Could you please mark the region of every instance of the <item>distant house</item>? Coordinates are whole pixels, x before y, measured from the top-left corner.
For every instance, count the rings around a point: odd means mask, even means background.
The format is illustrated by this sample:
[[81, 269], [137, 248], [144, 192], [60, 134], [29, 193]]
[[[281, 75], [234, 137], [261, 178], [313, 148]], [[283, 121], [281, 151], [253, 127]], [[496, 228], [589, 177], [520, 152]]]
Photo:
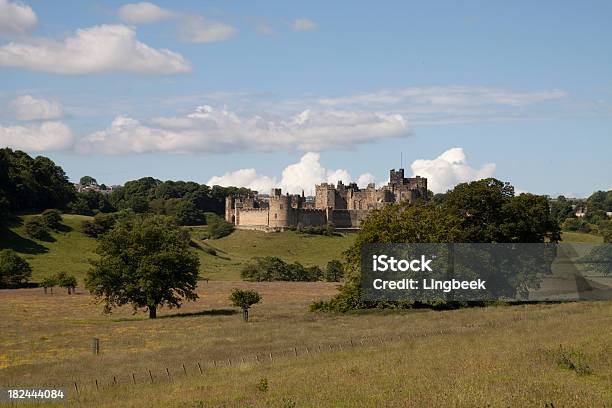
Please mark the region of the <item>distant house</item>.
[[587, 211], [586, 207], [577, 207], [575, 212], [575, 216], [578, 218], [583, 218], [586, 216], [587, 212]]

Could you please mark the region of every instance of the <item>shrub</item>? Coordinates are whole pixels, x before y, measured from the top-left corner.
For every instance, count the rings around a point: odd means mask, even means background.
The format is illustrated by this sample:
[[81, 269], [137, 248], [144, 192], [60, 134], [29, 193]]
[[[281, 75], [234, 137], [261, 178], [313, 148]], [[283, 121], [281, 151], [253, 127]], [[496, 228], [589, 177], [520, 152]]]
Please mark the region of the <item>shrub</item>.
[[580, 352], [566, 349], [560, 346], [558, 350], [552, 353], [556, 363], [559, 368], [570, 370], [575, 372], [579, 375], [587, 375], [592, 374], [592, 370], [589, 365], [585, 361], [585, 356]]
[[269, 256], [262, 258], [254, 258], [253, 262], [246, 265], [241, 272], [241, 276], [244, 280], [251, 281], [317, 281], [321, 279], [323, 275], [323, 271], [317, 266], [312, 266], [306, 267], [298, 262], [288, 264], [278, 257]]
[[25, 221], [25, 230], [27, 235], [32, 238], [41, 240], [45, 240], [49, 239], [49, 232], [45, 224], [40, 216], [29, 218], [29, 219]]
[[25, 285], [31, 276], [32, 271], [30, 266], [26, 260], [22, 258], [12, 249], [5, 249], [0, 252], [0, 287], [9, 288], [19, 287]]
[[268, 382], [267, 378], [263, 377], [264, 378], [261, 378], [257, 386], [257, 389], [261, 392], [267, 392], [269, 388]]
[[218, 239], [226, 236], [232, 233], [234, 229], [233, 225], [222, 218], [216, 214], [212, 213], [206, 213], [206, 223], [208, 224], [207, 231], [207, 238], [214, 239]]
[[93, 221], [82, 221], [82, 230], [85, 235], [95, 238], [103, 234], [112, 229], [116, 222], [118, 217], [116, 214], [108, 214], [100, 213], [95, 215]]
[[60, 211], [53, 209], [48, 209], [42, 212], [41, 217], [42, 221], [46, 227], [55, 230], [59, 228], [62, 218]]
[[343, 277], [344, 271], [343, 272], [344, 267], [341, 261], [337, 260], [332, 260], [328, 262], [324, 275], [323, 273], [323, 279], [328, 282], [336, 282], [340, 281]]
[[77, 285], [77, 280], [75, 279], [77, 278], [72, 275], [68, 275], [63, 272], [59, 272], [55, 277], [58, 286], [64, 288], [68, 289], [68, 294], [74, 293], [74, 289], [75, 289]]

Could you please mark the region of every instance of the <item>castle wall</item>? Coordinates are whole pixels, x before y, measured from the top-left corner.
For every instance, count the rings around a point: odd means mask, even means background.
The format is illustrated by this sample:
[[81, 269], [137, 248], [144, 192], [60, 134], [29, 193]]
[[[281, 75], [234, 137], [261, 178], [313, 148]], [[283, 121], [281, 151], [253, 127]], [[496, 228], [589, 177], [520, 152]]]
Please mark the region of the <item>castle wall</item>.
[[344, 210], [340, 209], [331, 211], [330, 216], [330, 222], [337, 228], [358, 228], [360, 225], [362, 220], [366, 218], [369, 212], [368, 210]]
[[239, 211], [239, 215], [237, 218], [236, 226], [268, 226], [268, 209], [243, 209]]
[[327, 224], [326, 210], [316, 209], [302, 209], [297, 212], [297, 224], [304, 226], [323, 226]]

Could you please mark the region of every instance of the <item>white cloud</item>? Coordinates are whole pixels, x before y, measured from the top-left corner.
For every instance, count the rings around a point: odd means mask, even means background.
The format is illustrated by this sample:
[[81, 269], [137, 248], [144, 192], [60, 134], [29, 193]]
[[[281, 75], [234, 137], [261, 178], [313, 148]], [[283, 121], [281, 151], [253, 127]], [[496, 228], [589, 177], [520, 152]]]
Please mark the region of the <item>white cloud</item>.
[[[216, 176], [211, 178], [206, 184], [210, 185], [233, 186], [250, 188], [260, 192], [267, 193], [273, 188], [281, 188], [284, 192], [288, 192], [292, 194], [300, 194], [303, 190], [307, 195], [314, 194], [314, 186], [323, 182], [336, 184], [340, 180], [347, 184], [352, 181], [351, 176], [347, 170], [343, 169], [327, 169], [320, 164], [320, 153], [308, 152], [301, 157], [298, 163], [290, 164], [283, 170], [279, 181], [274, 177], [258, 175], [255, 169], [249, 168], [226, 173], [222, 176]], [[358, 180], [359, 185], [364, 187], [370, 182], [374, 182], [374, 178], [371, 174], [367, 173], [361, 175]]]
[[151, 23], [172, 18], [176, 15], [171, 11], [160, 7], [149, 2], [141, 2], [139, 3], [132, 3], [121, 6], [118, 11], [118, 15], [120, 19], [126, 22], [134, 24], [142, 24]]
[[299, 18], [301, 19], [297, 19], [293, 20], [292, 25], [291, 23], [292, 27], [295, 31], [307, 31], [314, 30], [318, 27], [317, 23], [309, 19], [303, 18]]
[[146, 124], [132, 118], [121, 116], [117, 117], [107, 129], [93, 133], [83, 139], [79, 147], [80, 151], [113, 154], [155, 152], [202, 152], [269, 151], [289, 150], [318, 151], [330, 148], [352, 148], [356, 145], [377, 140], [408, 135], [410, 130], [401, 115], [390, 115], [379, 113], [335, 110], [315, 111], [307, 110], [287, 119], [267, 118], [241, 115], [225, 109], [216, 109], [209, 106], [201, 106], [187, 116], [155, 118]]
[[18, 34], [22, 34], [33, 28], [37, 23], [37, 17], [32, 8], [20, 2], [11, 2], [7, 0], [0, 0], [0, 34], [5, 34], [9, 35]]
[[235, 27], [219, 22], [210, 21], [206, 20], [200, 16], [190, 16], [184, 18], [181, 25], [181, 36], [184, 41], [196, 43], [207, 43], [224, 41], [230, 39], [237, 31]]
[[43, 123], [26, 126], [0, 126], [0, 146], [4, 146], [29, 152], [34, 152], [64, 150], [70, 149], [74, 142], [74, 137], [70, 129], [64, 124], [60, 122], [41, 122]]
[[369, 184], [374, 183], [375, 183], [375, 176], [370, 173], [363, 173], [365, 174], [361, 174], [357, 180], [357, 185], [361, 188], [366, 188]]
[[10, 103], [10, 106], [13, 110], [17, 119], [25, 121], [38, 120], [48, 120], [61, 118], [63, 115], [63, 111], [59, 103], [43, 99], [35, 98], [29, 95], [24, 95], [17, 98]]
[[424, 159], [416, 160], [412, 163], [411, 168], [414, 176], [419, 175], [428, 179], [428, 188], [435, 193], [444, 192], [459, 183], [485, 178], [492, 177], [495, 171], [496, 166], [492, 163], [486, 164], [479, 169], [474, 169], [468, 164], [466, 155], [462, 147], [457, 147], [447, 150], [435, 159], [431, 160]]
[[268, 193], [272, 188], [276, 187], [277, 183], [276, 179], [265, 176], [259, 176], [254, 168], [243, 169], [232, 172], [228, 172], [221, 176], [215, 176], [210, 179], [207, 184], [211, 186], [215, 185], [226, 186], [232, 186], [245, 187], [263, 193]]
[[10, 66], [60, 74], [87, 74], [116, 71], [120, 71], [149, 74], [170, 74], [186, 72], [190, 70], [189, 65], [181, 55], [165, 49], [154, 49], [136, 39], [136, 34], [133, 28], [122, 25], [101, 25], [78, 30], [62, 42], [47, 40], [39, 40], [21, 43], [12, 42], [0, 48], [0, 66]]
[[348, 109], [365, 109], [384, 110], [402, 114], [413, 124], [426, 125], [434, 124], [465, 123], [510, 120], [531, 116], [546, 115], [551, 116], [549, 110], [554, 102], [558, 102], [567, 97], [567, 93], [559, 89], [531, 91], [518, 91], [500, 88], [472, 86], [436, 86], [432, 87], [413, 87], [381, 90], [368, 93], [360, 93], [352, 95], [319, 99], [318, 103], [324, 106], [337, 107]]

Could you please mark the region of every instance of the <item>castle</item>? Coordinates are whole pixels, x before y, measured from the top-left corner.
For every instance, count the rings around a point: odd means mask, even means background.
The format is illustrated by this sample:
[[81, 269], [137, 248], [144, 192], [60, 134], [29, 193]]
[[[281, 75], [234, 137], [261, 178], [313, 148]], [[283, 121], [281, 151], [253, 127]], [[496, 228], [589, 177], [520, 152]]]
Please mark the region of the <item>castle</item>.
[[391, 169], [388, 184], [377, 189], [373, 182], [364, 189], [360, 189], [355, 182], [345, 185], [339, 180], [336, 186], [325, 182], [316, 186], [316, 194], [314, 202], [301, 195], [282, 194], [281, 189], [272, 189], [270, 196], [226, 197], [225, 218], [238, 229], [253, 229], [267, 231], [277, 231], [295, 227], [322, 226], [331, 224], [336, 228], [357, 229], [369, 211], [394, 203], [405, 201], [412, 202], [417, 199], [427, 199], [427, 179], [423, 177], [404, 178], [404, 169]]

